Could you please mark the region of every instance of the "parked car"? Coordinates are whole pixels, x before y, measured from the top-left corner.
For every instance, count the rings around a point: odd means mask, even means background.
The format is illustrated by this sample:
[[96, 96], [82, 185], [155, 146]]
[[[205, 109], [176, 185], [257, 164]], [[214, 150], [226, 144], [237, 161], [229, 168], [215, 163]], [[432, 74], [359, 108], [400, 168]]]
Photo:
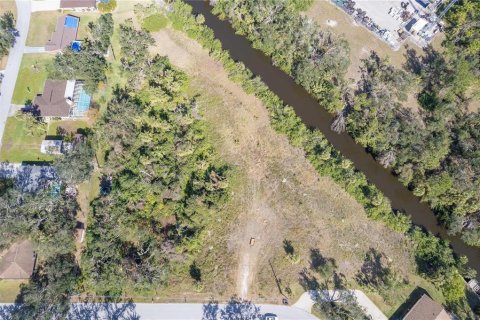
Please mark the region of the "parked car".
[[279, 320], [278, 316], [274, 314], [270, 313], [264, 315], [264, 320]]

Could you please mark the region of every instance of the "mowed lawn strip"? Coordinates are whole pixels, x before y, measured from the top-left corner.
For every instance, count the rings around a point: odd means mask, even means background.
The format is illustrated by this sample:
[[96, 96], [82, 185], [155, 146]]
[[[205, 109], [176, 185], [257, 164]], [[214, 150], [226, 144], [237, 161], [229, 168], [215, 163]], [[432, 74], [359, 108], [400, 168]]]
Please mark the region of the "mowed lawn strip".
[[6, 123], [2, 144], [2, 148], [0, 152], [0, 161], [18, 162], [27, 161], [50, 161], [54, 159], [51, 155], [43, 154], [40, 151], [41, 143], [45, 136], [43, 135], [29, 135], [25, 126], [25, 122], [23, 120], [19, 120], [15, 117], [9, 117]]
[[89, 127], [88, 123], [84, 120], [54, 120], [49, 122], [47, 131], [47, 135], [51, 136], [58, 135], [58, 128], [62, 128], [64, 130], [69, 133], [71, 132], [76, 133], [78, 129], [84, 129]]
[[10, 303], [14, 302], [17, 296], [20, 291], [20, 284], [28, 282], [25, 280], [0, 280], [0, 303]]
[[48, 69], [54, 59], [53, 55], [45, 53], [46, 54], [24, 54], [20, 68], [12, 100], [12, 104], [24, 104], [29, 100], [33, 101], [36, 95], [42, 93], [45, 81], [48, 76]]

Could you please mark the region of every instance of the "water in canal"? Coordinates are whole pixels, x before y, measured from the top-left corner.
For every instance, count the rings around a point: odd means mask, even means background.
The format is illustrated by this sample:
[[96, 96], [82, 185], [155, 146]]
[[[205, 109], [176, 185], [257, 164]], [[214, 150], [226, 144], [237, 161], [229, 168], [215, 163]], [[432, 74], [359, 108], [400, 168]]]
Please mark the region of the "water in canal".
[[392, 173], [384, 168], [369, 155], [362, 146], [356, 143], [347, 133], [338, 134], [329, 129], [333, 118], [305, 89], [296, 83], [291, 77], [281, 70], [273, 66], [270, 59], [261, 52], [251, 47], [249, 40], [236, 34], [228, 21], [223, 21], [211, 13], [211, 7], [207, 2], [198, 0], [186, 0], [185, 2], [192, 6], [195, 14], [201, 13], [205, 18], [205, 24], [213, 30], [216, 38], [220, 40], [224, 49], [228, 50], [234, 60], [243, 62], [255, 75], [260, 76], [264, 83], [287, 104], [293, 107], [296, 113], [306, 125], [312, 128], [317, 128], [325, 135], [329, 142], [347, 158], [351, 160], [357, 169], [364, 173], [368, 180], [376, 186], [391, 202], [392, 207], [405, 212], [410, 215], [413, 223], [421, 226], [440, 237], [449, 241], [453, 249], [457, 255], [464, 255], [468, 257], [468, 265], [476, 270], [480, 280], [480, 248], [466, 245], [460, 237], [448, 235], [445, 228], [437, 224], [437, 220], [428, 204], [420, 202], [419, 198], [400, 183]]

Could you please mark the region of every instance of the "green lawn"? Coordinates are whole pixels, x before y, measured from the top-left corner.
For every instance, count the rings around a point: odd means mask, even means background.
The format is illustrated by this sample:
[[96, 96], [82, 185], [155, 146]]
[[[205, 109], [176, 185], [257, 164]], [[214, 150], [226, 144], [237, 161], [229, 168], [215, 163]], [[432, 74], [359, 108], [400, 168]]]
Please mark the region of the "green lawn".
[[90, 126], [89, 125], [86, 121], [82, 120], [54, 120], [49, 123], [47, 131], [47, 135], [57, 135], [57, 128], [61, 127], [62, 128], [67, 132], [71, 132], [76, 133], [78, 128], [79, 129], [87, 128]]
[[44, 134], [32, 136], [27, 134], [25, 127], [25, 123], [23, 120], [19, 120], [15, 117], [9, 117], [7, 120], [3, 138], [2, 147], [0, 151], [0, 161], [20, 162], [25, 161], [49, 161], [53, 160], [53, 156], [41, 153], [40, 150], [41, 143], [45, 136]]
[[0, 302], [5, 303], [9, 303], [14, 302], [16, 297], [18, 294], [20, 290], [20, 284], [27, 282], [26, 280], [0, 280]]
[[154, 14], [144, 19], [142, 24], [142, 28], [150, 32], [154, 32], [159, 31], [163, 28], [167, 26], [169, 21], [167, 17], [165, 15], [161, 14]]
[[[56, 11], [50, 11], [46, 12], [32, 12], [29, 32], [27, 38], [26, 44], [29, 46], [44, 46], [51, 36], [55, 29], [59, 17], [65, 15], [65, 13], [61, 13]], [[80, 24], [77, 36], [77, 39], [82, 40], [88, 35], [88, 23], [95, 20], [99, 17], [99, 13], [89, 13], [67, 12], [66, 14], [70, 14], [80, 18]]]
[[54, 56], [49, 54], [24, 54], [20, 68], [14, 92], [12, 100], [12, 104], [25, 104], [27, 100], [33, 100], [37, 94], [39, 94], [43, 92], [44, 83], [48, 75], [47, 69], [49, 65], [51, 65]]

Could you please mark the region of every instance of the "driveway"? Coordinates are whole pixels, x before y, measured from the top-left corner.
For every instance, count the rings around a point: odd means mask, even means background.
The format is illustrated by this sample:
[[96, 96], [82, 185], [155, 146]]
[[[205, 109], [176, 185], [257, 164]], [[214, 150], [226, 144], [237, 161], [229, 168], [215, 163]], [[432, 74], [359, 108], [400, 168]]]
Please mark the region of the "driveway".
[[[352, 290], [352, 292], [355, 296], [359, 305], [365, 309], [365, 313], [371, 316], [372, 320], [389, 320], [383, 313], [365, 294], [365, 293], [359, 290]], [[315, 302], [311, 297], [319, 294], [314, 291], [308, 292], [303, 293], [299, 300], [292, 306], [304, 310], [310, 312]], [[329, 291], [328, 294], [330, 296], [334, 295], [333, 291]]]
[[31, 1], [27, 0], [16, 0], [17, 14], [16, 27], [19, 33], [14, 46], [10, 51], [2, 82], [0, 88], [0, 148], [6, 122], [9, 112], [15, 86], [23, 54], [25, 50], [25, 45], [29, 27], [31, 12]]
[[44, 47], [30, 47], [26, 46], [24, 52], [25, 53], [42, 53], [46, 52]]
[[[70, 310], [68, 320], [79, 320], [90, 319], [107, 320], [111, 319], [126, 320], [210, 320], [220, 319], [220, 308], [228, 312], [228, 319], [237, 319], [238, 315], [246, 313], [244, 305], [238, 305], [233, 308], [224, 309], [224, 305], [213, 306], [201, 304], [179, 303], [152, 304], [147, 303], [113, 304], [72, 304]], [[263, 315], [270, 313], [277, 315], [279, 319], [286, 320], [317, 320], [319, 319], [303, 310], [294, 307], [278, 305], [259, 304], [260, 313]], [[10, 304], [0, 304], [0, 318], [4, 317], [8, 317], [14, 305]]]

